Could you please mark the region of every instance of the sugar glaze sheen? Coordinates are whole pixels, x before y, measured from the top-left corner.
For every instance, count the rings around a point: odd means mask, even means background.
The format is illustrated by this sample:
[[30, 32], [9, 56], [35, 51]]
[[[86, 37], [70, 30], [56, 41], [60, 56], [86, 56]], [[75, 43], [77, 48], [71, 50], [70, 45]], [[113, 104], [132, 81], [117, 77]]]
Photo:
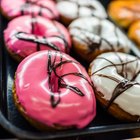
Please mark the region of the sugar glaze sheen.
[[[132, 116], [133, 116], [133, 120], [131, 121], [139, 121], [140, 111], [139, 112], [140, 104], [140, 93], [139, 95], [140, 87], [140, 62], [139, 58], [136, 57], [128, 54], [118, 53], [106, 53], [99, 56], [91, 63], [90, 68], [90, 73], [94, 86], [96, 90], [96, 94], [99, 95], [99, 96], [101, 103], [105, 105], [107, 109], [111, 108], [112, 104], [115, 104], [124, 111]], [[102, 99], [107, 101], [107, 103], [103, 103], [101, 100]]]

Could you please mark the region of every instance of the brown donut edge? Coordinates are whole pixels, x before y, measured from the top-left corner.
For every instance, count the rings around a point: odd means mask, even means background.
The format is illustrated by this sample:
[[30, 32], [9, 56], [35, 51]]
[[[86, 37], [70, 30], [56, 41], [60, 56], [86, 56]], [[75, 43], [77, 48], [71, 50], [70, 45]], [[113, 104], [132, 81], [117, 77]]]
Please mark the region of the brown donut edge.
[[[0, 6], [0, 12], [7, 20], [11, 20], [17, 16], [11, 16], [11, 17], [7, 15], [3, 8]], [[1, 5], [1, 1], [0, 3]]]
[[10, 56], [16, 61], [19, 62], [21, 62], [24, 58], [10, 50], [6, 45], [6, 44], [5, 42], [5, 47]]
[[44, 124], [30, 117], [26, 114], [26, 110], [24, 108], [20, 103], [18, 100], [18, 97], [16, 93], [16, 89], [15, 80], [13, 86], [12, 90], [14, 102], [16, 107], [23, 117], [33, 126], [37, 129], [43, 131], [54, 131], [58, 130], [57, 131], [69, 129], [74, 128], [74, 126], [62, 126], [58, 124], [55, 124], [51, 127]]
[[[88, 62], [89, 63], [94, 60], [97, 56], [103, 53], [112, 52], [116, 52], [111, 50], [106, 49], [101, 51], [102, 50], [96, 49], [92, 51], [91, 52], [87, 44], [82, 43], [80, 40], [76, 39], [74, 38], [76, 37], [72, 37], [73, 46], [73, 50], [74, 50], [76, 54], [78, 54], [81, 58], [82, 59]], [[120, 48], [116, 51], [119, 52], [125, 53], [126, 52], [124, 48], [122, 48], [124, 47]], [[94, 49], [94, 46], [93, 47]]]
[[75, 17], [75, 19], [71, 18], [68, 17], [63, 14], [60, 13], [60, 17], [59, 15], [60, 20], [66, 27], [69, 26], [69, 25], [72, 21], [76, 19]]

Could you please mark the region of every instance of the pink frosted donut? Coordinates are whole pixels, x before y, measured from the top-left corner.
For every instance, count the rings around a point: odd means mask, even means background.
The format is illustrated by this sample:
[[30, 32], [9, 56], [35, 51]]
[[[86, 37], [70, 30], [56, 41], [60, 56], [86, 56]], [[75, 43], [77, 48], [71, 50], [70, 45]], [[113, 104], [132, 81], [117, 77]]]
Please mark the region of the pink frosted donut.
[[34, 14], [35, 16], [39, 15], [45, 17], [45, 18], [54, 19], [58, 19], [58, 17], [59, 15], [57, 10], [56, 9], [55, 3], [51, 0], [1, 0], [1, 10], [4, 15], [9, 19], [11, 19], [19, 16], [24, 15]]
[[39, 16], [36, 17], [32, 16], [22, 16], [17, 18], [16, 18], [9, 22], [7, 29], [4, 32], [4, 36], [5, 42], [8, 52], [15, 58], [19, 60], [21, 60], [27, 56], [37, 51], [44, 50], [52, 50], [52, 49], [63, 52], [68, 53], [71, 46], [70, 36], [66, 28], [61, 24], [55, 21], [52, 21]]
[[23, 115], [28, 120], [32, 122], [38, 122], [38, 125], [33, 124], [38, 127], [40, 123], [48, 126], [52, 128], [60, 129], [61, 125], [61, 129], [70, 127], [83, 128], [91, 122], [95, 116], [96, 112], [96, 103], [94, 93], [92, 86], [91, 81], [84, 67], [78, 62], [68, 55], [57, 51], [40, 51], [29, 56], [24, 59], [19, 65], [16, 72], [15, 79], [15, 90], [13, 90], [16, 97], [16, 104], [18, 108]]

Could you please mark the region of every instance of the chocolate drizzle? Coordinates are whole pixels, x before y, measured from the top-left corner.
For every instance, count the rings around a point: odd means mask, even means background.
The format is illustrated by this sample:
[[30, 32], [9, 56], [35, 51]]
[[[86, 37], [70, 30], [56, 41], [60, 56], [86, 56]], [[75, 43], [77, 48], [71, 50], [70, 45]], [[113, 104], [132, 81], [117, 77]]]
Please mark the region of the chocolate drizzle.
[[[114, 101], [115, 99], [129, 89], [133, 86], [136, 85], [140, 85], [140, 83], [138, 82], [134, 82], [134, 81], [139, 74], [140, 74], [140, 70], [138, 70], [139, 66], [138, 64], [139, 58], [133, 59], [135, 60], [128, 61], [128, 59], [126, 56], [126, 60], [123, 60], [120, 56], [119, 54], [115, 53], [114, 53], [120, 62], [119, 64], [115, 64], [111, 61], [106, 58], [102, 57], [97, 57], [97, 59], [103, 59], [108, 62], [112, 64], [109, 64], [111, 65], [105, 66], [102, 68], [98, 70], [93, 73], [92, 74], [92, 75], [96, 75], [102, 77], [107, 78], [116, 82], [117, 83], [118, 83], [114, 90], [112, 94], [112, 96], [106, 107], [108, 110], [110, 106]], [[119, 80], [114, 77], [102, 74], [99, 74], [97, 73], [107, 68], [109, 68], [110, 67], [115, 67], [116, 70], [118, 74], [122, 75], [125, 78], [121, 81]], [[134, 72], [132, 78], [133, 79], [127, 80], [128, 78], [128, 74], [126, 74], [127, 72], [127, 65], [131, 63], [132, 63], [135, 62], [136, 64], [136, 69], [135, 67]], [[119, 70], [118, 70], [117, 66], [122, 67], [120, 72]], [[126, 73], [124, 72], [125, 70], [126, 72]], [[125, 61], [127, 62], [124, 62]]]
[[[93, 51], [100, 50], [101, 46], [102, 46], [103, 42], [107, 44], [107, 45], [110, 49], [110, 50], [115, 52], [116, 51], [115, 47], [115, 43], [114, 45], [110, 40], [111, 39], [106, 39], [103, 37], [102, 36], [102, 26], [103, 26], [101, 22], [102, 22], [99, 18], [99, 22], [97, 27], [93, 27], [93, 30], [90, 31], [86, 29], [76, 26], [72, 26], [71, 28], [79, 31], [79, 35], [73, 34], [73, 36], [77, 38], [79, 40], [83, 42], [88, 45], [89, 51], [89, 53], [93, 53]], [[114, 32], [117, 43], [117, 45], [116, 43], [117, 47], [120, 47], [121, 46], [120, 37], [118, 35], [117, 29], [114, 25], [113, 29], [114, 27]]]
[[108, 43], [109, 46], [111, 46], [111, 49], [112, 47], [112, 45], [111, 45], [110, 44], [108, 41], [102, 38], [98, 38], [98, 40], [96, 40], [97, 35], [96, 37], [96, 35], [92, 37], [88, 35], [90, 34], [95, 35], [93, 33], [87, 30], [85, 30], [81, 28], [77, 27], [72, 27], [80, 31], [82, 35], [84, 35], [85, 38], [82, 38], [79, 34], [79, 36], [74, 34], [74, 37], [79, 38], [77, 39], [83, 42], [88, 45], [89, 49], [89, 53], [91, 53], [96, 50], [99, 50], [101, 46], [103, 40]]
[[109, 102], [108, 103], [107, 107], [106, 108], [108, 109], [115, 99], [124, 92], [133, 86], [137, 84], [140, 85], [139, 83], [128, 81], [125, 79], [123, 81], [119, 82], [119, 83], [114, 90], [112, 94], [112, 96]]
[[48, 42], [46, 38], [38, 38], [37, 36], [33, 36], [31, 35], [30, 37], [30, 34], [23, 32], [19, 32], [15, 34], [16, 38], [18, 38], [20, 40], [27, 41], [32, 43], [36, 43], [37, 45], [36, 50], [39, 51], [40, 51], [40, 45], [45, 45], [50, 48], [55, 50], [60, 51], [60, 50], [57, 46], [52, 43]]
[[[31, 18], [32, 16], [31, 21], [31, 34], [24, 32], [17, 32], [15, 35], [15, 36], [17, 39], [33, 43], [34, 43], [38, 44], [36, 46], [36, 51], [40, 51], [41, 49], [40, 50], [40, 45], [43, 45], [48, 47], [54, 50], [60, 51], [59, 47], [53, 43], [49, 42], [45, 36], [41, 37], [39, 37], [36, 35], [35, 34], [35, 28], [36, 24], [38, 24], [37, 18], [35, 17], [33, 13], [32, 12]], [[51, 22], [55, 25], [54, 26], [59, 34], [60, 35], [53, 35], [50, 37], [55, 37], [60, 39], [64, 42], [65, 50], [68, 54], [69, 50], [69, 46], [68, 43], [64, 37], [64, 36], [61, 32], [57, 27], [53, 21]]]
[[[72, 3], [75, 3], [77, 6], [77, 17], [81, 16], [80, 15], [80, 8], [85, 7], [86, 7], [91, 10], [91, 16], [95, 16], [96, 17], [96, 15], [94, 13], [94, 12], [96, 9], [97, 8], [88, 2], [84, 5], [80, 4], [80, 2], [76, 0], [75, 1], [71, 0], [68, 0]], [[91, 0], [91, 2], [92, 2], [92, 1]]]
[[114, 32], [117, 39], [117, 46], [119, 47], [121, 45], [119, 39], [118, 33], [117, 30], [119, 28], [115, 27], [114, 28]]
[[[51, 106], [54, 108], [60, 103], [61, 99], [60, 94], [60, 90], [61, 88], [65, 88], [70, 90], [74, 93], [82, 97], [85, 96], [83, 92], [78, 88], [74, 86], [67, 84], [65, 80], [63, 78], [70, 75], [76, 76], [81, 78], [88, 82], [90, 86], [92, 86], [91, 82], [81, 73], [75, 72], [67, 73], [60, 76], [59, 75], [57, 72], [58, 67], [59, 68], [61, 69], [62, 66], [69, 63], [73, 63], [77, 64], [79, 63], [72, 60], [63, 60], [63, 57], [60, 51], [60, 61], [58, 64], [58, 59], [56, 62], [57, 52], [55, 52], [55, 56], [53, 62], [52, 59], [51, 51], [49, 51], [48, 54], [48, 63], [47, 67], [48, 75], [49, 76], [48, 81], [49, 87], [52, 93], [50, 98]], [[58, 87], [57, 91], [55, 91], [57, 93], [54, 93], [54, 90], [53, 88], [52, 90], [53, 85], [51, 84], [55, 84], [51, 82], [52, 76], [53, 73], [55, 76], [55, 80], [58, 80]], [[57, 96], [58, 96], [57, 98], [54, 94], [58, 94]], [[56, 84], [55, 86], [57, 86]]]
[[59, 35], [54, 35], [51, 37], [56, 37], [62, 39], [65, 45], [65, 51], [68, 52], [69, 52], [69, 48], [70, 48], [68, 43], [65, 38], [64, 35], [58, 27], [57, 28], [56, 22], [52, 21], [52, 23], [54, 26], [55, 27], [56, 27], [57, 32], [61, 34], [58, 36]]
[[49, 14], [53, 14], [51, 15], [55, 17], [54, 12], [48, 7], [44, 7], [46, 6], [40, 5], [38, 4], [38, 0], [34, 2], [33, 2], [30, 0], [26, 0], [24, 4], [20, 7], [21, 15], [25, 15], [25, 11], [26, 12], [31, 9], [32, 13], [33, 12], [33, 8], [32, 10], [31, 6], [35, 5], [39, 7], [39, 10], [37, 15], [43, 16], [42, 12], [43, 10], [44, 9], [49, 11], [51, 13]]

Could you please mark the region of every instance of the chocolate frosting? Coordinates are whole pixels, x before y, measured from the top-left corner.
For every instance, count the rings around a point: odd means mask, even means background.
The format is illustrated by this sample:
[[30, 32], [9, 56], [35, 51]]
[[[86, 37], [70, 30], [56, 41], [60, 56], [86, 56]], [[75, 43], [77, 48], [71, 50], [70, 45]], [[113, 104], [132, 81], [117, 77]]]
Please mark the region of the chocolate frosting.
[[[51, 53], [49, 50], [48, 55], [48, 62], [47, 69], [49, 77], [49, 87], [52, 92], [53, 92], [51, 81], [51, 77], [52, 73], [54, 73], [56, 77], [57, 79], [58, 77], [58, 91], [59, 93], [59, 89], [62, 88], [66, 88], [72, 91], [74, 91], [72, 92], [82, 97], [85, 96], [83, 92], [78, 88], [77, 87], [66, 84], [66, 82], [62, 79], [66, 76], [71, 75], [79, 77], [81, 77], [81, 78], [86, 80], [89, 84], [90, 85], [92, 86], [91, 82], [81, 73], [74, 72], [65, 74], [60, 76], [57, 73], [57, 69], [60, 68], [62, 67], [60, 66], [70, 63], [78, 63], [72, 60], [64, 60], [63, 62], [63, 56], [62, 53], [60, 57], [60, 61], [61, 62], [57, 63], [56, 62], [57, 51], [55, 54], [55, 57], [52, 63]], [[54, 108], [59, 104], [61, 100], [60, 96], [57, 99], [54, 98], [56, 97], [52, 94], [50, 98], [50, 101], [53, 108]], [[59, 94], [60, 95], [60, 92]]]

